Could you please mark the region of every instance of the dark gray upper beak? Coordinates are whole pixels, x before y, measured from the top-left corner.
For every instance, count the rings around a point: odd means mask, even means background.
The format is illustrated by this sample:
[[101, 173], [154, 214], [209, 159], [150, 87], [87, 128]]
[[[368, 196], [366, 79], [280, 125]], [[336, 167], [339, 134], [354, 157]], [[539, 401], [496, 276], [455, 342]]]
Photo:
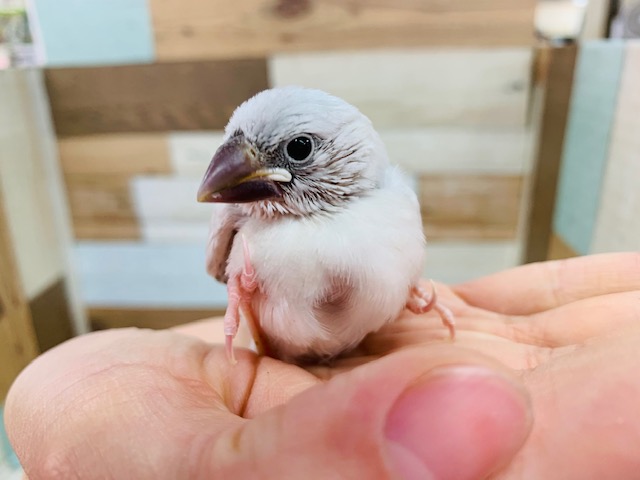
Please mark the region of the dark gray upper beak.
[[292, 181], [291, 175], [287, 170], [279, 168], [265, 168], [264, 163], [255, 148], [241, 135], [233, 138], [219, 148], [212, 159], [197, 193], [197, 198], [199, 202], [245, 203], [274, 197], [283, 194], [279, 183]]

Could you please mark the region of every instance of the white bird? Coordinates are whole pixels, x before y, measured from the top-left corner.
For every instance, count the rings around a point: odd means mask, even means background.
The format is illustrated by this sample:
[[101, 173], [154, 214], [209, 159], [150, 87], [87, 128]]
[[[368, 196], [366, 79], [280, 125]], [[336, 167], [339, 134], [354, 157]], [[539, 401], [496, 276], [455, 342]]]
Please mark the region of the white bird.
[[220, 281], [227, 282], [229, 301], [224, 323], [228, 356], [234, 361], [232, 345], [242, 311], [247, 320], [259, 351], [287, 361], [326, 360], [354, 347], [367, 335], [395, 319], [406, 306], [417, 314], [435, 308], [454, 337], [454, 316], [435, 299], [435, 288], [430, 295], [418, 286], [426, 253], [418, 200], [400, 170], [390, 164], [384, 145], [368, 118], [347, 102], [321, 91], [295, 86], [262, 91], [236, 108], [226, 128], [222, 146], [215, 153], [197, 194], [200, 202], [222, 202], [214, 210], [207, 250], [207, 271]]

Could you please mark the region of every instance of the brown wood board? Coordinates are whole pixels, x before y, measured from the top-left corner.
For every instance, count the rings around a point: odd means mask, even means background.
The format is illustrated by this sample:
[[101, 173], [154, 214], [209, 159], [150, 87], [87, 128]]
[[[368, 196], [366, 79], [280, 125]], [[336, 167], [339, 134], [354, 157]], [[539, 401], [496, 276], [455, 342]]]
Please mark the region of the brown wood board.
[[573, 45], [559, 47], [544, 47], [549, 49], [548, 62], [541, 117], [534, 162], [529, 215], [527, 225], [527, 236], [525, 240], [525, 263], [546, 260], [550, 240], [558, 179], [562, 155], [573, 82], [574, 68], [577, 55], [577, 47]]
[[252, 95], [268, 87], [266, 59], [239, 59], [226, 61], [182, 62], [100, 67], [70, 68], [50, 68], [44, 72], [56, 131], [59, 136], [85, 135], [101, 133], [155, 132], [177, 130], [222, 129], [236, 106]]
[[126, 175], [141, 174], [163, 174], [171, 172], [171, 165], [167, 135], [162, 133], [147, 134], [114, 134], [79, 136], [62, 138], [58, 141], [59, 152], [62, 169], [65, 174], [122, 174]]
[[92, 307], [88, 309], [89, 319], [93, 330], [101, 330], [111, 328], [122, 328], [131, 327], [157, 329], [164, 329], [187, 323], [224, 315], [224, 310], [206, 309], [165, 309], [143, 308]]
[[97, 218], [95, 219], [83, 217], [73, 217], [73, 225], [74, 235], [77, 240], [137, 240], [141, 238], [141, 230], [137, 219], [133, 218], [120, 219], [106, 218]]
[[500, 175], [478, 175], [452, 174], [450, 175], [425, 175], [420, 178], [420, 200], [425, 231], [428, 239], [510, 239], [515, 238], [517, 231], [523, 180], [521, 176]]
[[553, 260], [564, 259], [578, 256], [580, 255], [568, 245], [556, 232], [551, 235], [548, 251], [548, 259]]
[[387, 47], [444, 46], [507, 46], [532, 45], [534, 38], [534, 0], [453, 0], [445, 2], [437, 0], [418, 1], [412, 0], [339, 1], [331, 0], [250, 0], [241, 2], [186, 0], [151, 0], [150, 5], [157, 59], [163, 60], [215, 58], [261, 57], [280, 52]]
[[29, 302], [29, 306], [34, 327], [39, 346], [41, 353], [73, 337], [73, 321], [71, 315], [65, 280], [61, 278], [54, 283]]
[[83, 239], [98, 239], [102, 238], [125, 239], [134, 239], [139, 237], [139, 230], [138, 221], [129, 186], [131, 177], [126, 175], [88, 174], [72, 174], [65, 177], [68, 199], [76, 238]]
[[12, 242], [6, 220], [1, 189], [0, 192], [0, 402], [3, 400], [12, 382], [19, 373], [38, 353], [37, 345], [27, 303], [22, 290], [17, 269]]
[[125, 219], [136, 218], [132, 199], [130, 193], [129, 185], [130, 177], [123, 175], [69, 175], [65, 177], [72, 216], [76, 218], [105, 219]]

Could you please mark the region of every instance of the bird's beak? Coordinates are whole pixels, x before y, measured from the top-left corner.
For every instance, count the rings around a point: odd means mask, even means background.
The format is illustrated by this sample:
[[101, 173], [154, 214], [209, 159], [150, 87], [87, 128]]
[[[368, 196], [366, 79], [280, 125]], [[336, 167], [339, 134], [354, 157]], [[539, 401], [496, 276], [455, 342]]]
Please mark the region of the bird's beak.
[[271, 198], [282, 195], [282, 190], [279, 184], [290, 182], [292, 178], [291, 174], [288, 170], [280, 168], [265, 168], [258, 152], [242, 136], [238, 136], [223, 144], [216, 152], [205, 174], [197, 194], [198, 202], [244, 203]]

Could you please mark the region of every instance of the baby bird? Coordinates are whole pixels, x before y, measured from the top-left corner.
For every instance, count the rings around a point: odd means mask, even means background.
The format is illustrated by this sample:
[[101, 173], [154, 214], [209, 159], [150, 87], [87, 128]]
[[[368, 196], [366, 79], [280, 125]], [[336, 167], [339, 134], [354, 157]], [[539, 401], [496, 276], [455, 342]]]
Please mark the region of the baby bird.
[[247, 100], [235, 110], [225, 130], [224, 141], [213, 157], [198, 192], [198, 201], [220, 203], [214, 210], [207, 250], [207, 271], [218, 280], [227, 283], [229, 303], [224, 321], [227, 355], [235, 362], [232, 345], [242, 312], [251, 330], [259, 352], [291, 362], [327, 360], [358, 345], [365, 336], [395, 319], [405, 307], [418, 314], [435, 308], [454, 337], [454, 318], [450, 311], [436, 300], [435, 289], [429, 294], [418, 286], [426, 251], [418, 200], [400, 170], [390, 164], [384, 145], [368, 118], [347, 102], [322, 91], [298, 87], [268, 89]]

